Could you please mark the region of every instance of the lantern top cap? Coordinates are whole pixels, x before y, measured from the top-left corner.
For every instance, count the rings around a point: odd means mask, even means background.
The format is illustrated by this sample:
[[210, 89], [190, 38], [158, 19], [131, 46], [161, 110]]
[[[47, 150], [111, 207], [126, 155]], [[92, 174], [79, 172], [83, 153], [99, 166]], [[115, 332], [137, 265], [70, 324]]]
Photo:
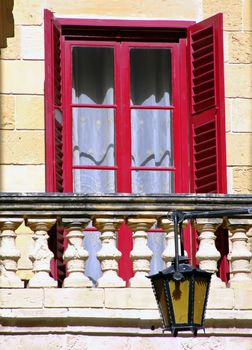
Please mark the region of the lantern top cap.
[[176, 272], [175, 266], [175, 262], [173, 259], [172, 265], [164, 270], [160, 271], [156, 274], [147, 277], [151, 279], [151, 280], [164, 279], [172, 279], [176, 281], [182, 280], [188, 278], [189, 278], [194, 275], [194, 276], [211, 278], [212, 273], [202, 270], [199, 268], [193, 266], [193, 265], [186, 263], [189, 259], [185, 257], [179, 257], [179, 264], [178, 269]]

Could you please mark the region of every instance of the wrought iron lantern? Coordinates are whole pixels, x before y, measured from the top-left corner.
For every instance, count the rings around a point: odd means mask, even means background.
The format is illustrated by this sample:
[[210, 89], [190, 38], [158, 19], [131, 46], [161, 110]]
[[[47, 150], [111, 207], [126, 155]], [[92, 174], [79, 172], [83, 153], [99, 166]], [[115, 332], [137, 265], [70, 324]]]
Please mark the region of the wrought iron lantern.
[[[182, 223], [186, 219], [191, 219], [199, 217], [209, 218], [210, 217], [223, 217], [226, 215], [234, 217], [237, 214], [245, 214], [252, 213], [251, 209], [240, 209], [242, 210], [230, 211], [194, 212], [173, 212], [171, 216], [173, 220], [174, 224], [175, 257], [172, 262], [172, 265], [166, 269], [156, 274], [146, 277], [150, 278], [162, 320], [164, 330], [171, 330], [173, 337], [177, 335], [178, 331], [191, 331], [196, 337], [198, 329], [204, 329], [204, 321], [211, 278], [211, 273], [204, 271], [189, 264], [189, 259], [184, 256]], [[179, 250], [178, 233], [180, 233], [180, 249], [181, 255], [177, 254]]]

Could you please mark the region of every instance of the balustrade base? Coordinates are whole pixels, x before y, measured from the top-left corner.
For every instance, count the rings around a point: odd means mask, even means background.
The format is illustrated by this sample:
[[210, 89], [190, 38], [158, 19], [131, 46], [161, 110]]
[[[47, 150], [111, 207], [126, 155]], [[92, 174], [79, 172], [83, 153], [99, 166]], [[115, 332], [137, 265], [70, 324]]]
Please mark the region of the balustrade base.
[[245, 279], [241, 280], [237, 279], [233, 279], [235, 280], [230, 280], [228, 284], [228, 287], [236, 289], [236, 288], [240, 288], [244, 289], [244, 286], [246, 286], [246, 288], [252, 289], [252, 280], [250, 279]]
[[211, 278], [211, 281], [210, 288], [225, 288], [226, 286], [225, 282], [224, 282], [218, 277], [214, 274], [213, 274]]
[[146, 278], [147, 273], [146, 273], [143, 275], [138, 274], [133, 277], [129, 280], [129, 287], [134, 287], [147, 288], [151, 287], [151, 283], [149, 279]]
[[1, 276], [0, 279], [0, 288], [24, 288], [24, 282], [22, 282], [19, 278], [15, 276], [12, 278], [6, 278], [3, 276]]
[[92, 287], [93, 285], [93, 284], [89, 278], [83, 275], [85, 274], [81, 273], [74, 275], [73, 274], [66, 278], [65, 279], [63, 283], [63, 287], [68, 288], [75, 288]]
[[38, 273], [32, 277], [28, 284], [28, 288], [56, 288], [58, 284], [56, 283], [58, 282], [48, 275], [48, 273], [44, 272], [40, 272]]

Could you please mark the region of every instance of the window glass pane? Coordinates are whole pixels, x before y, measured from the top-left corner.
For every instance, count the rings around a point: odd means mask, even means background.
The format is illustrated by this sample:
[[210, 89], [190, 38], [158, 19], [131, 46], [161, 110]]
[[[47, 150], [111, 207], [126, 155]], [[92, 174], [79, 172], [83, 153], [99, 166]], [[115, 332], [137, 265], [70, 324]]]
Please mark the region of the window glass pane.
[[130, 49], [130, 87], [131, 105], [151, 105], [166, 106], [172, 104], [171, 71], [171, 49], [136, 48], [138, 49]]
[[73, 61], [72, 68], [72, 97], [73, 103], [84, 104], [113, 104], [114, 98], [114, 65], [113, 48], [99, 47], [74, 47], [72, 51], [72, 57]]
[[115, 170], [102, 170], [96, 169], [98, 170], [84, 169], [74, 169], [73, 172], [74, 192], [83, 193], [114, 193], [116, 188], [115, 181]]
[[174, 192], [174, 179], [173, 172], [165, 171], [145, 171], [137, 170], [132, 172], [132, 192], [135, 193], [157, 194], [158, 193], [170, 193]]
[[110, 108], [73, 108], [72, 139], [73, 145], [73, 164], [76, 165], [109, 166], [113, 166], [115, 163], [115, 146], [114, 123], [114, 110]]
[[172, 111], [168, 110], [151, 110], [131, 110], [131, 128], [132, 136], [131, 140], [132, 158], [132, 165], [135, 166], [168, 167], [173, 165], [172, 119]]

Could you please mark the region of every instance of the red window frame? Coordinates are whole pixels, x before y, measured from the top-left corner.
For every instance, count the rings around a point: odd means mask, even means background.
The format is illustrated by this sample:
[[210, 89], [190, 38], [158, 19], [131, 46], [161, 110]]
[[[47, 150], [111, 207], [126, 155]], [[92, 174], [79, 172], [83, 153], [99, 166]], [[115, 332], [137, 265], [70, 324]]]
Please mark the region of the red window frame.
[[[64, 45], [64, 65], [66, 68], [66, 73], [63, 78], [63, 94], [65, 97], [63, 101], [63, 122], [65, 126], [63, 133], [63, 150], [65, 157], [64, 169], [65, 175], [65, 192], [73, 192], [73, 169], [88, 169], [115, 170], [116, 174], [116, 192], [132, 193], [131, 176], [133, 170], [140, 170], [151, 171], [155, 170], [162, 171], [170, 171], [174, 173], [174, 182], [175, 192], [189, 192], [189, 176], [182, 176], [182, 174], [188, 173], [189, 169], [186, 162], [181, 161], [182, 154], [188, 153], [188, 143], [183, 144], [183, 140], [187, 139], [183, 133], [189, 128], [180, 126], [189, 123], [185, 113], [180, 113], [179, 106], [180, 108], [179, 83], [181, 80], [179, 69], [179, 54], [181, 54], [181, 49], [178, 43], [153, 43], [97, 41], [88, 41], [67, 41]], [[79, 166], [73, 165], [72, 154], [72, 107], [79, 108], [83, 107], [94, 108], [115, 108], [115, 127], [116, 161], [114, 166]], [[131, 106], [129, 102], [130, 81], [129, 52], [130, 48], [164, 48], [171, 49], [172, 73], [172, 96], [173, 100], [172, 105], [163, 107], [143, 106]], [[114, 48], [114, 61], [115, 99], [114, 104], [110, 105], [84, 104], [76, 104], [72, 103], [72, 65], [72, 47], [109, 47]], [[131, 165], [131, 118], [130, 113], [132, 109], [160, 109], [173, 111], [173, 129], [171, 132], [173, 136], [174, 165], [170, 167], [144, 167]], [[184, 58], [186, 53], [184, 50], [183, 54]]]

